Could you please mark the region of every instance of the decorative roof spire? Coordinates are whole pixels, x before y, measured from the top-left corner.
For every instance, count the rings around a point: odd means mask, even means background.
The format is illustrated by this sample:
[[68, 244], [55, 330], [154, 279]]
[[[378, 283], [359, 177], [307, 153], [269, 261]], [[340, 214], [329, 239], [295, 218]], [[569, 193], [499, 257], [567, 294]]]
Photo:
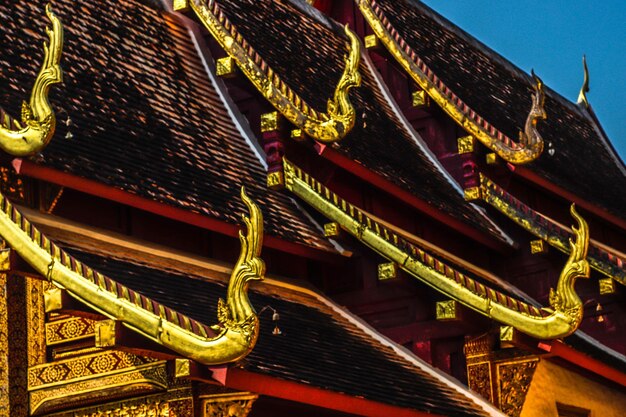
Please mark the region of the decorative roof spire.
[[582, 59], [583, 65], [584, 77], [583, 84], [580, 91], [577, 102], [579, 104], [584, 104], [585, 108], [589, 108], [589, 104], [586, 95], [590, 91], [589, 84], [589, 75], [588, 68], [585, 55], [584, 54]]
[[63, 26], [51, 9], [50, 3], [46, 7], [46, 13], [52, 24], [51, 28], [47, 28], [46, 32], [49, 38], [49, 43], [44, 43], [44, 60], [40, 71], [35, 81], [29, 103], [23, 102], [21, 114], [21, 122], [14, 119], [0, 109], [0, 149], [14, 156], [27, 156], [39, 152], [45, 148], [53, 136], [56, 125], [55, 115], [48, 100], [49, 89], [54, 84], [62, 82], [63, 78], [60, 63], [63, 44]]

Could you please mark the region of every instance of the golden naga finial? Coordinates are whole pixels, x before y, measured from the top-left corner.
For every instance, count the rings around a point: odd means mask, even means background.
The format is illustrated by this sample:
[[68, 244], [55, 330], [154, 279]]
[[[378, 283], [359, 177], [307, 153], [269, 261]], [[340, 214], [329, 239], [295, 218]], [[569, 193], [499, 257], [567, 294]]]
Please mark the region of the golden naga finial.
[[573, 226], [572, 230], [575, 236], [575, 240], [570, 239], [571, 253], [560, 275], [557, 285], [556, 291], [551, 289], [549, 298], [550, 304], [556, 312], [560, 312], [570, 318], [572, 324], [578, 327], [582, 319], [583, 314], [581, 301], [574, 289], [574, 284], [578, 278], [589, 278], [590, 270], [589, 264], [586, 258], [589, 244], [589, 230], [587, 222], [579, 215], [575, 209], [575, 204], [571, 205], [570, 212], [578, 224], [578, 228]]
[[541, 309], [491, 288], [438, 259], [420, 247], [413, 241], [408, 240], [359, 208], [344, 200], [299, 168], [288, 161], [284, 159], [284, 171], [286, 188], [332, 221], [338, 223], [342, 229], [411, 275], [456, 301], [486, 316], [539, 339], [554, 339], [564, 337], [574, 332], [578, 327], [582, 318], [582, 302], [575, 292], [574, 286], [577, 279], [589, 276], [589, 265], [586, 260], [589, 237], [587, 224], [572, 206], [571, 212], [578, 223], [578, 228], [573, 228], [575, 240], [571, 241], [572, 253], [565, 265], [559, 279], [556, 290], [551, 292], [550, 299], [551, 309]]
[[279, 76], [241, 36], [216, 3], [203, 0], [182, 0], [174, 2], [174, 9], [182, 12], [191, 8], [199, 19], [220, 45], [235, 61], [242, 72], [265, 98], [288, 120], [312, 138], [323, 143], [337, 142], [347, 135], [354, 126], [356, 114], [347, 94], [351, 88], [360, 86], [361, 78], [358, 72], [361, 52], [359, 38], [345, 25], [345, 32], [349, 40], [349, 50], [344, 71], [337, 85], [332, 99], [328, 101], [326, 114], [313, 109], [294, 91], [281, 80]]
[[63, 28], [61, 22], [52, 11], [49, 3], [46, 7], [46, 13], [52, 24], [51, 28], [45, 29], [49, 39], [49, 44], [44, 43], [44, 60], [40, 71], [34, 83], [29, 103], [23, 102], [21, 114], [21, 123], [2, 111], [0, 121], [0, 149], [11, 155], [20, 157], [35, 154], [45, 148], [50, 141], [55, 131], [56, 121], [54, 113], [48, 100], [49, 89], [54, 84], [62, 82], [62, 72], [60, 62], [63, 44]]
[[385, 16], [381, 8], [376, 5], [374, 0], [355, 0], [368, 23], [376, 36], [407, 73], [434, 102], [467, 132], [503, 159], [514, 164], [523, 164], [531, 162], [539, 157], [543, 150], [543, 141], [535, 127], [537, 120], [546, 118], [543, 109], [543, 85], [535, 75], [535, 81], [539, 84], [533, 99], [533, 106], [525, 127], [524, 132], [520, 133], [520, 143], [508, 137], [473, 110], [447, 86], [443, 82], [410, 47], [399, 35]]
[[218, 333], [212, 338], [203, 324], [184, 316], [172, 311], [166, 312], [166, 307], [123, 286], [82, 264], [53, 243], [19, 213], [4, 196], [0, 193], [0, 237], [36, 271], [58, 287], [66, 290], [68, 294], [97, 311], [180, 355], [206, 365], [218, 365], [237, 361], [251, 352], [258, 338], [259, 320], [248, 298], [247, 292], [249, 283], [254, 280], [263, 280], [266, 266], [260, 257], [263, 235], [263, 219], [259, 207], [247, 197], [242, 186], [241, 197], [250, 211], [249, 217], [242, 216], [247, 229], [245, 233], [240, 232], [241, 252], [230, 278], [226, 301], [220, 300], [218, 306], [219, 325], [210, 327]]
[[544, 83], [531, 69], [532, 76], [535, 82], [534, 88], [535, 92], [532, 96], [532, 104], [531, 109], [526, 119], [524, 132], [520, 132], [520, 144], [523, 146], [521, 152], [526, 155], [526, 159], [529, 161], [533, 159], [534, 155], [540, 155], [543, 150], [543, 140], [536, 128], [537, 120], [545, 120], [547, 117], [544, 106], [545, 100]]
[[585, 55], [584, 54], [582, 60], [583, 64], [584, 78], [583, 83], [578, 98], [577, 103], [580, 104], [582, 103], [587, 108], [589, 107], [589, 103], [587, 99], [586, 94], [590, 91], [589, 84], [589, 75], [588, 68]]
[[221, 298], [218, 303], [218, 317], [221, 324], [214, 329], [222, 329], [223, 333], [230, 332], [241, 336], [245, 342], [243, 345], [225, 343], [223, 348], [225, 357], [233, 357], [228, 361], [234, 361], [245, 356], [254, 348], [258, 335], [259, 321], [256, 313], [247, 296], [247, 289], [250, 281], [263, 280], [265, 272], [265, 262], [260, 258], [263, 236], [263, 218], [259, 208], [245, 193], [245, 187], [241, 187], [241, 197], [251, 213], [249, 217], [242, 215], [242, 219], [246, 226], [246, 234], [239, 232], [241, 247], [240, 255], [231, 274], [225, 303]]

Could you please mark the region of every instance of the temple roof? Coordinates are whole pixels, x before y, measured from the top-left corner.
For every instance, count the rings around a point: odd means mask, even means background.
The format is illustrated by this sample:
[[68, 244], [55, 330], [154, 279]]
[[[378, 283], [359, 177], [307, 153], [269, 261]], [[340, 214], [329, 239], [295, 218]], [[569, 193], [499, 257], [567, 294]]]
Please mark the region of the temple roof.
[[[269, 192], [265, 186], [265, 168], [242, 127], [238, 125], [209, 76], [188, 30], [171, 15], [157, 8], [150, 2], [124, 0], [104, 9], [99, 1], [88, 0], [78, 8], [72, 2], [57, 2], [54, 9], [66, 27], [66, 40], [62, 63], [65, 73], [64, 85], [52, 93], [52, 101], [59, 121], [55, 138], [43, 153], [35, 159], [36, 163], [111, 186], [145, 198], [235, 224], [243, 207], [238, 197], [239, 185], [245, 185], [250, 195], [262, 207], [268, 233], [283, 239], [328, 251], [335, 251], [311, 221], [286, 196]], [[20, 101], [27, 97], [40, 52], [39, 41], [29, 34], [25, 37], [25, 22], [45, 23], [41, 17], [45, 0], [13, 5], [0, 4], [0, 19], [4, 28], [0, 34], [0, 44], [11, 45], [0, 57], [0, 99], [5, 109], [19, 109]]]
[[[501, 241], [508, 241], [507, 236], [476, 208], [466, 203], [458, 187], [417, 135], [408, 125], [383, 85], [379, 81], [375, 68], [369, 62], [367, 56], [363, 53], [359, 70], [362, 76], [362, 86], [350, 91], [350, 99], [356, 109], [357, 117], [355, 126], [345, 138], [332, 145], [334, 149], [386, 179], [449, 215], [460, 219], [477, 229], [488, 232]], [[246, 0], [216, 2], [244, 40], [262, 57], [270, 68], [307, 103], [317, 109], [325, 109], [327, 99], [331, 97], [344, 67], [344, 57], [347, 40], [340, 25], [323, 16], [312, 7], [297, 1], [282, 1], [262, 2]]]
[[[242, 364], [245, 370], [348, 394], [395, 405], [449, 416], [474, 416], [483, 415], [472, 401], [401, 358], [389, 346], [383, 346], [344, 317], [311, 296], [302, 295], [290, 300], [282, 291], [269, 295], [251, 290], [250, 300], [258, 309], [268, 304], [278, 311], [281, 317], [278, 323], [283, 334], [278, 336], [271, 335], [274, 325], [269, 314], [261, 317], [261, 327], [259, 339], [255, 348]], [[130, 287], [140, 289], [142, 293], [204, 323], [211, 323], [216, 315], [217, 300], [227, 292], [225, 285], [206, 281], [206, 278], [186, 276], [73, 250], [74, 255]]]
[[[409, 0], [398, 1], [378, 0], [376, 2], [390, 23], [407, 44], [444, 83], [473, 110], [509, 137], [516, 138], [523, 127], [530, 108], [533, 81], [530, 76], [419, 1]], [[543, 154], [527, 167], [551, 182], [597, 205], [622, 218], [626, 218], [626, 198], [624, 194], [614, 191], [626, 189], [626, 168], [621, 160], [590, 114], [546, 87], [545, 109], [547, 113], [547, 120], [539, 122], [538, 128], [546, 144]]]
[[[444, 416], [480, 416], [501, 414], [458, 383], [434, 370], [427, 364], [380, 335], [373, 329], [322, 295], [293, 281], [267, 278], [264, 282], [252, 285], [248, 293], [252, 304], [259, 310], [268, 304], [280, 314], [280, 320], [276, 324], [266, 312], [260, 316], [261, 327], [258, 341], [252, 352], [236, 366], [251, 372], [362, 398], [382, 403]], [[33, 220], [79, 261], [96, 269], [113, 281], [163, 305], [168, 309], [205, 325], [215, 322], [217, 301], [226, 294], [229, 267], [209, 260], [176, 252], [167, 253], [165, 248], [136, 241], [125, 242], [124, 237], [87, 228], [50, 216], [29, 212]], [[282, 335], [272, 335], [275, 324], [280, 328]]]

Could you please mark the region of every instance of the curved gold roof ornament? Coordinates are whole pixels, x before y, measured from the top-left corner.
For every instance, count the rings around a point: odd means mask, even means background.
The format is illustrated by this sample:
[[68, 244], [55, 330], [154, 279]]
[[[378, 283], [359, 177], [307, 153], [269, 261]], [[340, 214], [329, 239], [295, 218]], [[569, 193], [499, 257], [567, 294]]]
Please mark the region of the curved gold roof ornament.
[[223, 13], [215, 1], [199, 0], [181, 1], [174, 4], [176, 10], [183, 10], [190, 7], [207, 29], [226, 52], [234, 59], [241, 70], [263, 96], [288, 120], [311, 137], [323, 143], [330, 143], [338, 141], [347, 135], [354, 126], [356, 114], [348, 95], [351, 88], [360, 86], [361, 77], [358, 71], [360, 60], [360, 40], [346, 25], [344, 29], [349, 41], [348, 55], [345, 59], [345, 68], [337, 85], [332, 99], [328, 100], [327, 113], [321, 113], [313, 109], [288, 86], [280, 78], [238, 32], [236, 28]]
[[524, 333], [540, 339], [554, 339], [564, 337], [574, 332], [582, 320], [582, 304], [574, 289], [574, 285], [577, 279], [589, 276], [589, 267], [586, 258], [589, 237], [587, 224], [572, 206], [571, 212], [578, 224], [574, 231], [577, 240], [571, 242], [572, 252], [562, 271], [555, 291], [551, 293], [550, 301], [552, 309], [540, 309], [489, 287], [444, 263], [374, 220], [366, 213], [344, 200], [297, 167], [285, 160], [284, 164], [286, 188], [331, 220], [338, 223], [342, 229], [356, 238], [376, 252], [394, 263], [411, 275], [449, 297], [474, 310], [501, 323], [512, 326]]
[[578, 326], [582, 319], [582, 303], [574, 289], [575, 281], [579, 278], [588, 278], [590, 273], [590, 267], [588, 261], [586, 260], [589, 242], [589, 233], [588, 226], [585, 220], [576, 212], [574, 203], [570, 209], [571, 214], [578, 223], [578, 228], [572, 227], [575, 238], [575, 240], [570, 239], [569, 242], [571, 250], [570, 255], [561, 273], [558, 281], [556, 290], [552, 289], [550, 291], [549, 301], [552, 307], [555, 311], [560, 312], [571, 318], [572, 322]]
[[12, 155], [21, 157], [35, 154], [45, 148], [50, 141], [54, 133], [56, 125], [56, 119], [48, 99], [49, 88], [54, 84], [62, 82], [63, 78], [60, 63], [63, 44], [63, 28], [61, 22], [52, 11], [49, 3], [46, 7], [46, 13], [51, 22], [51, 28], [46, 28], [46, 32], [49, 38], [49, 43], [44, 43], [44, 58], [41, 69], [35, 81], [29, 103], [23, 102], [21, 114], [21, 122], [16, 120], [0, 109], [0, 149]]
[[431, 99], [465, 130], [506, 161], [515, 164], [525, 164], [537, 159], [543, 151], [543, 141], [536, 128], [536, 120], [545, 119], [543, 109], [543, 84], [534, 76], [536, 83], [531, 112], [527, 120], [524, 132], [520, 132], [520, 141], [516, 142], [500, 131], [474, 111], [445, 85], [412, 49], [391, 24], [375, 0], [355, 0], [365, 18], [375, 34], [381, 41], [389, 52], [418, 85], [429, 95]]
[[584, 76], [583, 84], [579, 93], [577, 104], [584, 104], [585, 108], [589, 108], [589, 103], [587, 99], [586, 94], [590, 91], [589, 84], [589, 73], [585, 55], [584, 54], [582, 60], [583, 64], [583, 68]]
[[[240, 231], [241, 253], [231, 275], [226, 301], [220, 301], [218, 311], [219, 325], [210, 328], [202, 323], [183, 315], [116, 282], [81, 263], [48, 239], [16, 210], [4, 196], [0, 193], [0, 236], [36, 271], [58, 287], [66, 290], [70, 295], [96, 311], [123, 324], [132, 330], [185, 357], [206, 365], [217, 365], [236, 361], [246, 356], [253, 349], [258, 336], [259, 320], [247, 296], [247, 289], [249, 282], [264, 279], [265, 265], [259, 257], [262, 245], [263, 221], [259, 207], [246, 196], [243, 187], [240, 195], [250, 212], [249, 217], [242, 216], [247, 229], [245, 234]], [[216, 336], [211, 337], [212, 330], [219, 332]]]

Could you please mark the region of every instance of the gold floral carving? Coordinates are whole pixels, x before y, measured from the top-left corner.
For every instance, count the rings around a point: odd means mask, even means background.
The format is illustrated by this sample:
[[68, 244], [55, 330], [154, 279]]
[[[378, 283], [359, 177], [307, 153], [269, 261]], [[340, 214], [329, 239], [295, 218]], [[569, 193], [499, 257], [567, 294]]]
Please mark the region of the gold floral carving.
[[516, 417], [520, 415], [527, 394], [536, 368], [538, 363], [538, 359], [532, 359], [530, 360], [507, 363], [496, 364], [498, 379], [498, 401], [501, 409], [507, 416]]
[[468, 378], [468, 385], [470, 389], [476, 392], [489, 401], [493, 403], [491, 369], [491, 364], [487, 362], [467, 366]]
[[47, 415], [50, 417], [194, 417], [194, 402], [189, 389], [169, 391], [163, 394], [156, 394], [94, 406], [51, 414]]
[[46, 344], [50, 346], [73, 341], [94, 337], [95, 333], [94, 329], [96, 321], [82, 317], [71, 317], [71, 318], [49, 322], [45, 324], [45, 330]]
[[23, 277], [11, 274], [7, 279], [7, 308], [9, 320], [8, 323], [9, 345], [9, 390], [10, 412], [10, 417], [26, 417], [28, 413], [27, 375], [29, 350], [28, 343], [28, 331], [26, 291], [26, 283]]
[[250, 393], [229, 393], [225, 394], [217, 394], [206, 397], [201, 397], [202, 401], [203, 417], [246, 417], [251, 410], [254, 402], [258, 397], [258, 395]]

